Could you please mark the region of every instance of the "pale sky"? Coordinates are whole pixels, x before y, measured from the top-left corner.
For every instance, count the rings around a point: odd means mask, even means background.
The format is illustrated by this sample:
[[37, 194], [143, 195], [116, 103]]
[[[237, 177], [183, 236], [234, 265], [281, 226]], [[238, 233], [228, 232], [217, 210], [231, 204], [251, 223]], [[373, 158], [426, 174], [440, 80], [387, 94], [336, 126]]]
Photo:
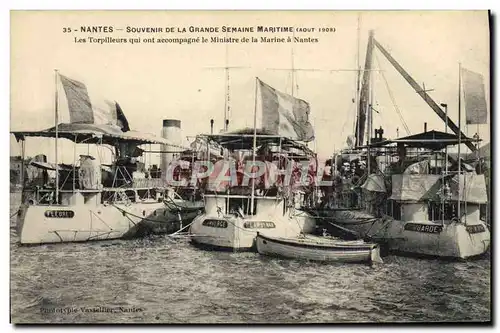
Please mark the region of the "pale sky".
[[[216, 130], [222, 128], [226, 85], [224, 70], [211, 67], [244, 66], [230, 71], [230, 130], [242, 127], [252, 127], [255, 104], [255, 77], [284, 92], [291, 93], [291, 71], [271, 68], [292, 68], [292, 48], [295, 68], [326, 70], [313, 72], [299, 71], [294, 75], [299, 88], [294, 95], [309, 102], [311, 107], [311, 119], [318, 140], [309, 146], [315, 148], [320, 156], [326, 158], [344, 145], [348, 135], [352, 134], [355, 114], [354, 104], [356, 72], [352, 71], [328, 71], [356, 69], [358, 12], [341, 11], [273, 12], [269, 11], [241, 12], [126, 12], [39, 12], [33, 11], [11, 13], [11, 130], [41, 130], [54, 125], [54, 69], [67, 76], [85, 83], [91, 95], [98, 95], [118, 101], [128, 119], [132, 129], [160, 135], [162, 120], [167, 118], [180, 119], [184, 137], [209, 132], [209, 119], [214, 118]], [[360, 14], [360, 62], [363, 67], [369, 29], [375, 30], [375, 37], [412, 76], [417, 82], [434, 91], [428, 93], [438, 103], [448, 103], [449, 117], [458, 121], [458, 65], [484, 75], [487, 97], [489, 103], [489, 34], [488, 15], [486, 11], [455, 12], [407, 11], [395, 12], [367, 11]], [[74, 43], [74, 37], [138, 37], [116, 29], [129, 27], [201, 27], [222, 25], [237, 27], [257, 26], [334, 27], [335, 33], [295, 33], [300, 37], [316, 37], [319, 43], [271, 44], [230, 44], [226, 61], [226, 44], [92, 44]], [[444, 130], [444, 124], [387, 61], [380, 52], [375, 50], [374, 67], [382, 70], [398, 106], [413, 135], [422, 131], [425, 121], [429, 129]], [[397, 127], [401, 136], [406, 135], [389, 95], [382, 73], [374, 73], [374, 106], [381, 114], [374, 114], [374, 128], [384, 127], [386, 137], [395, 137]], [[113, 34], [63, 33], [63, 27], [97, 26], [114, 26]], [[53, 142], [45, 138], [41, 144], [32, 139], [27, 142], [27, 156], [42, 152], [53, 158]], [[230, 37], [289, 37], [289, 33], [255, 33], [233, 33]], [[63, 91], [59, 85], [60, 122], [69, 121], [69, 116]], [[63, 162], [73, 162], [72, 144], [63, 143]], [[479, 133], [484, 142], [489, 142], [489, 124], [479, 126]], [[19, 144], [11, 137], [11, 156], [20, 154]], [[180, 37], [180, 34], [141, 34], [140, 37]], [[463, 121], [463, 131], [471, 136], [478, 130], [476, 125], [467, 127]], [[211, 34], [184, 34], [185, 38], [200, 35], [210, 38]]]

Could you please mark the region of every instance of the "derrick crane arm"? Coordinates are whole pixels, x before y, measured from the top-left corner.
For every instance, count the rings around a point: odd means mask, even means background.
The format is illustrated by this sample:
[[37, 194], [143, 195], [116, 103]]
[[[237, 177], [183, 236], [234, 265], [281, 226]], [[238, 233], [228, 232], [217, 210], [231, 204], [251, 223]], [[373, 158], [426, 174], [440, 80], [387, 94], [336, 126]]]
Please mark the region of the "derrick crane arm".
[[[389, 53], [385, 48], [374, 39], [373, 40], [374, 44], [388, 60], [403, 77], [435, 112], [443, 121], [448, 121], [448, 125], [451, 130], [457, 135], [461, 134], [463, 137], [467, 137], [450, 118], [446, 116], [446, 115], [438, 105], [403, 68]], [[471, 142], [464, 142], [471, 151], [476, 151], [476, 146]]]

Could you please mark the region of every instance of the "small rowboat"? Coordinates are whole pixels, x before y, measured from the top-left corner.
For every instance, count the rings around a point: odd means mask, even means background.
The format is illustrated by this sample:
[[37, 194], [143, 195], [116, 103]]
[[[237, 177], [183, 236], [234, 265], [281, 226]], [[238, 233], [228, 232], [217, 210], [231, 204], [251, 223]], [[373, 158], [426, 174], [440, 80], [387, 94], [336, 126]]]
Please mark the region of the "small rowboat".
[[257, 251], [263, 255], [276, 256], [293, 259], [297, 259], [326, 262], [366, 263], [381, 263], [383, 262], [380, 256], [380, 248], [378, 244], [372, 243], [367, 243], [362, 240], [348, 241], [330, 237], [321, 237], [309, 235], [292, 238], [270, 237], [257, 232], [256, 243]]

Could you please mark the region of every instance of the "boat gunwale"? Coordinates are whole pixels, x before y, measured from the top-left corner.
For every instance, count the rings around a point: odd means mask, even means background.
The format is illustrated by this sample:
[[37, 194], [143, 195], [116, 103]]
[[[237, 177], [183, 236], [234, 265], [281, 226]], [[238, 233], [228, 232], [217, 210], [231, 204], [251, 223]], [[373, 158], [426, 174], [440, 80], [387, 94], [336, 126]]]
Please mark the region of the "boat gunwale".
[[350, 251], [371, 251], [380, 246], [376, 243], [372, 243], [360, 245], [339, 245], [331, 244], [333, 245], [309, 244], [303, 244], [296, 242], [272, 238], [264, 235], [257, 231], [256, 239], [261, 238], [268, 241], [273, 242], [284, 245], [299, 247], [313, 249], [335, 251], [343, 250]]

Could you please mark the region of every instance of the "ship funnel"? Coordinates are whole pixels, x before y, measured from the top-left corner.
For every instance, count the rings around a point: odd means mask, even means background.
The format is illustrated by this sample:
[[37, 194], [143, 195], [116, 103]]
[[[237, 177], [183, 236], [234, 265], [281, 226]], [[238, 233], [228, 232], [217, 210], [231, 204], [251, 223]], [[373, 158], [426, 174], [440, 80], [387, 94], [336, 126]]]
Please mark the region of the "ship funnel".
[[427, 122], [424, 122], [424, 132], [427, 132]]
[[[182, 145], [181, 124], [181, 120], [171, 119], [163, 120], [162, 134], [162, 138], [169, 140], [173, 144], [180, 146]], [[169, 147], [164, 144], [161, 149], [162, 150], [160, 167], [161, 169], [162, 179], [166, 179], [167, 170], [170, 163], [178, 158], [180, 154], [172, 151], [176, 151], [180, 148]]]

